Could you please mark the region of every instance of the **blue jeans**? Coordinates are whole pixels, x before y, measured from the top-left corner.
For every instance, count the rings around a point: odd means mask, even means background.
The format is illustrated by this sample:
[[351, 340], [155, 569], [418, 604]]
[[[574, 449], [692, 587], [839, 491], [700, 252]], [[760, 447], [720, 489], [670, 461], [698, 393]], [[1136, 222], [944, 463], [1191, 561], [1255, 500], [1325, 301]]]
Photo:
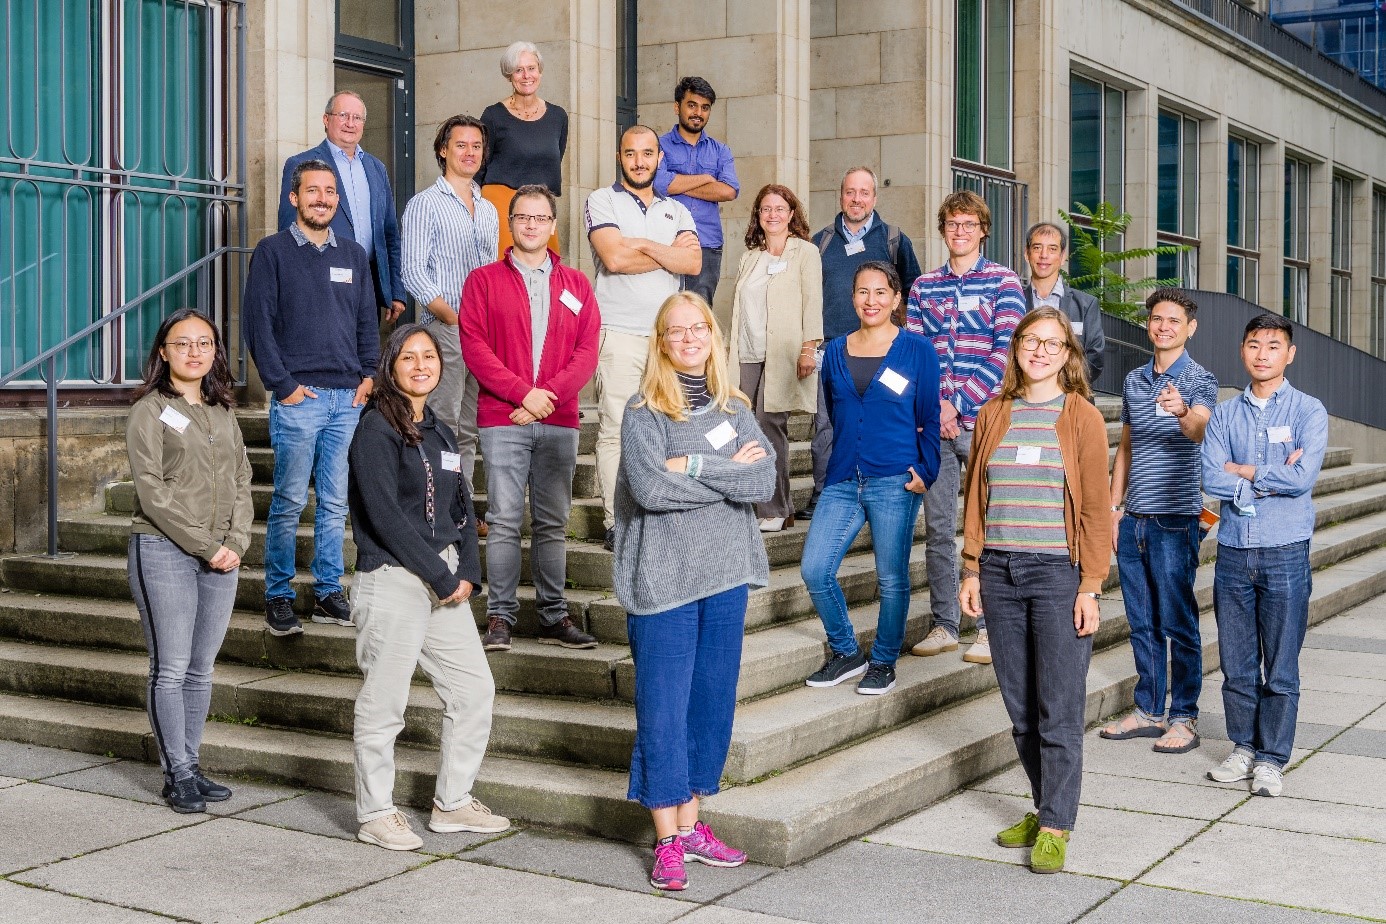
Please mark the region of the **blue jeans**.
[[215, 659], [227, 630], [235, 598], [239, 569], [226, 573], [212, 570], [204, 561], [181, 550], [173, 541], [159, 535], [133, 534], [128, 543], [128, 581], [138, 610], [150, 660], [147, 696], [147, 709], [163, 770], [172, 780], [187, 778], [198, 763], [200, 744], [211, 701], [211, 680]]
[[1145, 716], [1159, 720], [1165, 716], [1167, 643], [1171, 665], [1169, 672], [1169, 720], [1197, 718], [1202, 678], [1202, 653], [1194, 586], [1200, 538], [1199, 517], [1184, 515], [1127, 515], [1119, 522], [1117, 558], [1123, 597], [1131, 633], [1131, 645], [1138, 677], [1135, 692], [1135, 706]]
[[906, 490], [907, 475], [875, 477], [856, 476], [826, 487], [820, 496], [809, 529], [801, 564], [801, 574], [823, 625], [832, 652], [852, 656], [859, 648], [837, 572], [846, 553], [866, 522], [871, 526], [880, 602], [876, 636], [870, 654], [870, 661], [893, 666], [904, 642], [906, 616], [911, 592], [909, 565], [915, 523], [923, 496]]
[[319, 395], [290, 406], [271, 400], [269, 413], [270, 437], [274, 453], [274, 490], [267, 519], [265, 549], [266, 599], [292, 598], [296, 595], [290, 583], [296, 572], [295, 544], [300, 515], [307, 502], [310, 475], [316, 492], [312, 570], [315, 597], [321, 598], [342, 589], [344, 528], [347, 514], [348, 451], [362, 408], [352, 406], [355, 390], [309, 387]]
[[1308, 539], [1280, 547], [1237, 549], [1220, 544], [1215, 567], [1214, 600], [1219, 640], [1227, 734], [1236, 747], [1254, 754], [1254, 761], [1282, 768], [1288, 763], [1294, 738], [1300, 691], [1298, 657], [1306, 634], [1312, 583]]
[[730, 744], [742, 648], [748, 588], [744, 585], [660, 613], [628, 616], [628, 635], [636, 672], [635, 705], [637, 724], [631, 763], [628, 798], [652, 810], [676, 806], [717, 793]]

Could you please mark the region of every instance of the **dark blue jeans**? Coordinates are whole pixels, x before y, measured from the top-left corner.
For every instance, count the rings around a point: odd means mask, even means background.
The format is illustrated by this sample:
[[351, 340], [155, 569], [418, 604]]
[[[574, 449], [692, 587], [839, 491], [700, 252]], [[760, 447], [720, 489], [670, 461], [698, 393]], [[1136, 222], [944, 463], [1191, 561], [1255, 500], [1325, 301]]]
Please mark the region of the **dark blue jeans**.
[[731, 739], [749, 587], [742, 585], [657, 614], [628, 616], [628, 632], [636, 673], [636, 737], [631, 760], [629, 798], [652, 810], [682, 805], [693, 798], [717, 794]]
[[1129, 514], [1120, 521], [1117, 559], [1137, 675], [1134, 704], [1147, 717], [1158, 719], [1165, 717], [1168, 648], [1169, 720], [1197, 718], [1202, 676], [1202, 653], [1194, 586], [1200, 538], [1199, 516], [1173, 515], [1138, 516]]
[[1030, 781], [1040, 825], [1068, 831], [1074, 827], [1080, 798], [1083, 742], [1086, 708], [1086, 678], [1092, 650], [1092, 636], [1079, 637], [1073, 622], [1080, 573], [1067, 556], [984, 550], [980, 558], [980, 592], [987, 619], [993, 665], [1002, 697], [1013, 726], [1013, 738], [1022, 765]]
[[1283, 546], [1254, 549], [1234, 549], [1220, 543], [1215, 568], [1214, 601], [1219, 640], [1227, 734], [1237, 748], [1254, 753], [1254, 761], [1282, 768], [1288, 763], [1294, 738], [1300, 692], [1298, 657], [1306, 634], [1312, 583], [1308, 540]]

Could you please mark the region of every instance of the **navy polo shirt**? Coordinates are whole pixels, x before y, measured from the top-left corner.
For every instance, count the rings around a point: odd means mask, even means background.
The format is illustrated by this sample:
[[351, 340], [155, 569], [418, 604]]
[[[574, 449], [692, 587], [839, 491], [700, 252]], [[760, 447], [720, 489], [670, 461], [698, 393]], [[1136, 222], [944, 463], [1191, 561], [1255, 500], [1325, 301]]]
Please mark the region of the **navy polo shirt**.
[[1171, 381], [1189, 407], [1200, 405], [1212, 409], [1217, 406], [1218, 384], [1215, 377], [1185, 352], [1163, 373], [1155, 374], [1153, 359], [1128, 373], [1124, 381], [1121, 421], [1130, 427], [1131, 464], [1124, 505], [1129, 512], [1144, 514], [1199, 515], [1203, 506], [1200, 445], [1186, 437], [1180, 428], [1178, 418], [1157, 412], [1156, 397]]

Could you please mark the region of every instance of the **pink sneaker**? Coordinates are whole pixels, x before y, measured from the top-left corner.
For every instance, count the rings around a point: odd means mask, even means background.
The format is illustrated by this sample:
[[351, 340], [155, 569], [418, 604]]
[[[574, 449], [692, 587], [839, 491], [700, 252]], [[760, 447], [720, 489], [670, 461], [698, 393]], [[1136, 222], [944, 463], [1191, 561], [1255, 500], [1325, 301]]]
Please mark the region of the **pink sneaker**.
[[747, 853], [732, 848], [717, 838], [710, 827], [699, 820], [691, 834], [681, 837], [683, 848], [683, 861], [688, 862], [696, 861], [710, 866], [728, 868], [740, 866], [747, 861]]
[[654, 850], [654, 862], [649, 881], [654, 888], [669, 891], [680, 891], [687, 888], [687, 877], [684, 865], [684, 845], [679, 836], [675, 835], [655, 843]]

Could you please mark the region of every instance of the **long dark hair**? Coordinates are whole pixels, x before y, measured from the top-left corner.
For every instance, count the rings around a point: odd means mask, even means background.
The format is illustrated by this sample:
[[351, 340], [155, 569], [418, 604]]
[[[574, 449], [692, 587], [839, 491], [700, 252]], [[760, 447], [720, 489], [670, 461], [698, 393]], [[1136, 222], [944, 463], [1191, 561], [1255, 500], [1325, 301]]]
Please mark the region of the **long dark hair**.
[[900, 301], [892, 312], [891, 320], [897, 327], [904, 328], [906, 319], [906, 302], [904, 296], [902, 280], [897, 270], [890, 262], [878, 260], [869, 260], [864, 262], [857, 267], [853, 276], [852, 285], [853, 299], [860, 276], [868, 272], [878, 272], [884, 276], [893, 295], [900, 297]]
[[785, 186], [771, 183], [764, 186], [758, 193], [754, 201], [745, 237], [745, 243], [748, 250], [765, 248], [765, 233], [759, 222], [759, 209], [764, 199], [771, 194], [777, 195], [784, 199], [790, 210], [788, 233], [790, 237], [806, 240], [812, 239], [803, 204], [791, 190]]
[[441, 378], [443, 358], [437, 338], [426, 325], [411, 323], [396, 328], [382, 349], [376, 380], [369, 400], [395, 431], [400, 434], [406, 445], [416, 446], [423, 440], [414, 420], [413, 407], [409, 398], [399, 388], [394, 378], [393, 368], [407, 340], [414, 335], [421, 333], [428, 336], [439, 356]]
[[154, 391], [168, 398], [178, 398], [182, 394], [173, 386], [168, 364], [161, 353], [172, 327], [189, 319], [202, 320], [212, 331], [214, 345], [212, 366], [201, 381], [200, 392], [205, 404], [230, 408], [236, 406], [232, 392], [233, 380], [220, 331], [210, 319], [194, 308], [183, 308], [174, 312], [164, 319], [156, 333], [145, 365], [143, 382], [135, 391], [134, 396], [136, 401]]

